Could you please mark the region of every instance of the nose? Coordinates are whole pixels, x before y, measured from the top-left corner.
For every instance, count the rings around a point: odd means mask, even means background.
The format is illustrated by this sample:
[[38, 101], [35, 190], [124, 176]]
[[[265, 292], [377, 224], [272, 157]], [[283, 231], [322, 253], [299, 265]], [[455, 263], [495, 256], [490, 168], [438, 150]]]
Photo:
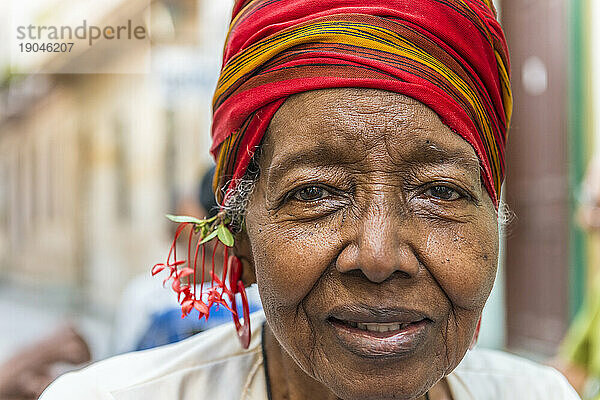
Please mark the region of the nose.
[[390, 277], [394, 272], [398, 272], [400, 276], [406, 279], [415, 277], [419, 273], [420, 263], [408, 239], [410, 231], [406, 218], [387, 212], [381, 207], [372, 207], [369, 211], [363, 215], [358, 227], [355, 239], [342, 250], [336, 262], [336, 267], [340, 272], [345, 273], [354, 270], [359, 270], [371, 281], [375, 283], [381, 283]]

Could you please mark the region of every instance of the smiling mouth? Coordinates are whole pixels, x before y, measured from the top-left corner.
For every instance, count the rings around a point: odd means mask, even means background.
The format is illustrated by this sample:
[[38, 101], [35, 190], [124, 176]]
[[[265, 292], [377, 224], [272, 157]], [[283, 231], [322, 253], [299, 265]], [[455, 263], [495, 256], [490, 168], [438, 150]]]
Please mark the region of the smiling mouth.
[[343, 320], [333, 317], [331, 317], [327, 320], [333, 325], [346, 330], [362, 334], [371, 335], [377, 337], [390, 337], [404, 332], [406, 333], [427, 323], [427, 319], [423, 319], [410, 322], [363, 322]]
[[427, 340], [433, 321], [425, 316], [412, 314], [400, 315], [375, 318], [363, 315], [359, 316], [344, 315], [327, 317], [327, 321], [333, 329], [339, 343], [345, 348], [351, 352], [362, 357], [376, 358], [387, 357], [405, 357], [413, 353]]

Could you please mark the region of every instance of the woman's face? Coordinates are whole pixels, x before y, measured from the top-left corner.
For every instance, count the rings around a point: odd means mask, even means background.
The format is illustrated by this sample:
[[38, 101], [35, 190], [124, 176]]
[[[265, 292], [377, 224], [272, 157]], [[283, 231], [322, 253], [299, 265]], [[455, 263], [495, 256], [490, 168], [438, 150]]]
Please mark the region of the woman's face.
[[247, 211], [246, 222], [249, 253], [245, 256], [253, 264], [268, 324], [281, 345], [304, 371], [344, 399], [383, 398], [393, 393], [395, 398], [415, 398], [455, 368], [469, 347], [479, 317], [494, 281], [498, 252], [497, 220], [493, 203], [482, 185], [479, 163], [472, 147], [442, 123], [433, 110], [403, 95], [370, 89], [333, 89], [303, 93], [289, 98], [273, 118], [264, 141], [260, 163], [261, 173]]

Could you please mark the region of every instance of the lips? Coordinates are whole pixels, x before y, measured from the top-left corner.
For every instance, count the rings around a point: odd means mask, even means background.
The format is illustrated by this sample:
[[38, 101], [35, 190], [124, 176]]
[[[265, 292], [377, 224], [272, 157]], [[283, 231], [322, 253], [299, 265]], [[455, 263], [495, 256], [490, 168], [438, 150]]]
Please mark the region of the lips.
[[373, 308], [360, 306], [354, 307], [340, 308], [332, 311], [327, 319], [341, 345], [349, 351], [362, 357], [376, 358], [381, 357], [406, 357], [415, 352], [425, 343], [429, 335], [433, 321], [424, 313], [412, 310], [392, 308], [393, 309]]

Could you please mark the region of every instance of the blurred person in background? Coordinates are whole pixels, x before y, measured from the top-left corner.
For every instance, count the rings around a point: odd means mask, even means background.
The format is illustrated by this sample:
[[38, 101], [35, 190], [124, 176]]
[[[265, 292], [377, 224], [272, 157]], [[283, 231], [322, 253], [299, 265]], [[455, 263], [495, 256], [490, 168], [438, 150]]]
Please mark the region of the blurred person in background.
[[[185, 315], [195, 309], [208, 318], [212, 305], [231, 306], [234, 323], [211, 329], [182, 342], [152, 350], [123, 355], [61, 377], [42, 395], [43, 400], [94, 399], [333, 399], [478, 400], [483, 399], [572, 400], [580, 398], [556, 370], [500, 352], [474, 349], [482, 310], [493, 286], [499, 258], [499, 202], [505, 167], [504, 151], [512, 109], [508, 49], [491, 0], [238, 0], [224, 51], [223, 68], [214, 98], [212, 154], [217, 161], [214, 190], [219, 196], [220, 210], [215, 217], [204, 220], [180, 217], [178, 230], [191, 226], [201, 236], [188, 247], [187, 258], [172, 256], [174, 245], [165, 263], [155, 265], [153, 273], [167, 272]], [[197, 275], [197, 252], [209, 241], [234, 254], [224, 257], [223, 278], [199, 294], [186, 278]], [[257, 284], [265, 311], [249, 314], [245, 287]], [[235, 294], [242, 296], [243, 313], [236, 308]]]
[[[585, 303], [572, 325], [562, 346], [557, 365], [584, 399], [600, 400], [600, 274], [596, 274], [593, 278]], [[582, 228], [591, 233], [591, 240], [600, 240], [600, 149], [596, 149], [596, 157], [590, 164], [582, 186], [578, 216], [578, 221]], [[598, 270], [599, 265], [592, 269]]]
[[54, 333], [37, 342], [17, 351], [12, 357], [0, 365], [0, 400], [34, 400], [38, 398], [46, 387], [59, 375], [60, 368], [67, 364], [78, 365], [91, 361], [90, 351], [86, 342], [72, 326], [65, 326]]
[[[125, 289], [117, 317], [113, 335], [114, 351], [117, 354], [137, 350], [143, 350], [180, 341], [198, 333], [231, 320], [231, 314], [223, 307], [212, 312], [210, 319], [202, 319], [196, 311], [186, 318], [182, 318], [181, 308], [173, 296], [169, 285], [163, 285], [148, 273], [134, 279]], [[181, 198], [176, 208], [177, 214], [203, 218], [212, 218], [218, 213], [218, 207], [212, 187], [212, 182], [216, 167], [212, 166], [202, 176], [194, 195]], [[249, 288], [248, 293], [251, 312], [257, 311], [261, 309], [259, 296], [255, 288]], [[214, 241], [206, 244], [207, 264], [213, 264]], [[223, 252], [218, 250], [214, 254], [214, 265], [219, 266], [223, 265]], [[189, 229], [179, 237], [178, 246], [185, 247]], [[206, 270], [204, 281], [210, 282], [212, 278]], [[218, 268], [217, 275], [221, 272]], [[202, 277], [197, 277], [199, 282]]]

